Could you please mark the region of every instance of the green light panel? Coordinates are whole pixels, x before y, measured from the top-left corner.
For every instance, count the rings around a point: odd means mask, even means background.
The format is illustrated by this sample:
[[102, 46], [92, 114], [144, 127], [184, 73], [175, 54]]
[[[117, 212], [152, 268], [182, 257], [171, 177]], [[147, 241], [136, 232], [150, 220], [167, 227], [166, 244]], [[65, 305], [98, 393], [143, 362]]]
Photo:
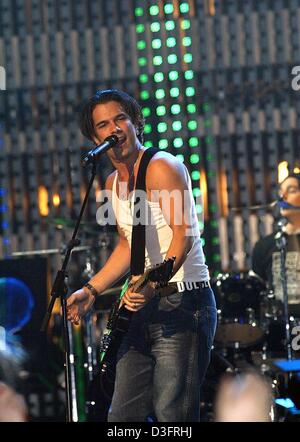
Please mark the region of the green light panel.
[[[208, 155], [203, 157], [200, 153], [204, 150], [203, 135], [200, 131], [200, 127], [210, 128], [212, 124], [210, 116], [211, 112], [209, 103], [201, 103], [201, 86], [197, 80], [197, 66], [193, 66], [193, 47], [197, 49], [197, 42], [193, 45], [192, 28], [193, 17], [191, 12], [190, 1], [170, 1], [158, 2], [142, 0], [135, 0], [136, 33], [139, 75], [140, 98], [147, 124], [145, 132], [145, 146], [149, 147], [153, 145], [172, 153], [189, 168], [193, 186], [193, 193], [195, 198], [201, 197], [200, 180], [200, 168], [204, 168], [204, 163], [214, 159]], [[203, 209], [201, 204], [196, 203], [196, 210], [199, 217], [199, 225], [203, 230]], [[210, 136], [205, 138], [206, 152], [214, 141]], [[209, 207], [209, 212], [214, 213], [215, 207]], [[211, 241], [216, 241], [215, 236]]]

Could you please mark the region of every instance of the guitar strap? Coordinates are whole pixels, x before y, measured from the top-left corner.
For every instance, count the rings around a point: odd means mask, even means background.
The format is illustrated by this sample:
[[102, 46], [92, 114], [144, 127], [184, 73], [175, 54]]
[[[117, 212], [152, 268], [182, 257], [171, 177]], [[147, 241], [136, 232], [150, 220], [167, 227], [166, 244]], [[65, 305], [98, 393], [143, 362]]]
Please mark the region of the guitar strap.
[[[161, 150], [155, 148], [149, 148], [145, 150], [141, 159], [138, 171], [135, 189], [134, 200], [134, 208], [133, 223], [131, 245], [131, 261], [130, 265], [131, 275], [140, 275], [144, 273], [145, 259], [146, 236], [145, 231], [145, 225], [147, 206], [145, 199], [146, 195], [146, 173], [147, 167], [152, 157]], [[137, 190], [144, 192], [140, 192], [136, 193]]]

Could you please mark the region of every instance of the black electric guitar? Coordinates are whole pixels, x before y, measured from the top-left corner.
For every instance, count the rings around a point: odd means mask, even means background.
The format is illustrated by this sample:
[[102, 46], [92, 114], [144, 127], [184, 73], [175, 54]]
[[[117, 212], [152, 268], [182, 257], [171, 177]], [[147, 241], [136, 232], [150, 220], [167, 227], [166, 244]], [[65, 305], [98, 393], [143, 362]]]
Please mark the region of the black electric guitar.
[[150, 281], [157, 282], [163, 286], [169, 280], [172, 273], [175, 257], [172, 257], [159, 264], [154, 267], [147, 270], [136, 282], [132, 283], [127, 279], [123, 286], [118, 299], [114, 304], [110, 312], [108, 322], [100, 344], [100, 364], [98, 372], [90, 388], [89, 401], [90, 406], [88, 412], [89, 420], [102, 421], [106, 421], [107, 416], [114, 389], [115, 377], [115, 371], [117, 360], [117, 354], [123, 338], [127, 332], [129, 328], [132, 316], [135, 313], [126, 309], [124, 305], [120, 307], [122, 299], [130, 285], [133, 292], [138, 292]]

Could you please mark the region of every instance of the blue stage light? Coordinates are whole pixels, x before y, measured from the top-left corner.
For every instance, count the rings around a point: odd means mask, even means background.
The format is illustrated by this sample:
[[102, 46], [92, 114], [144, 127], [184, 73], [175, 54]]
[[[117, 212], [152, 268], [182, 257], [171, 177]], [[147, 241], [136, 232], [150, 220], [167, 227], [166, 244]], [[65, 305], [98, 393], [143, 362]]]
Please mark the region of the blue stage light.
[[289, 398], [279, 398], [275, 400], [275, 402], [276, 404], [288, 409], [295, 407], [295, 405], [293, 401]]
[[18, 279], [10, 277], [0, 278], [0, 325], [8, 332], [12, 333], [19, 330], [30, 320], [34, 306], [34, 297], [30, 289], [25, 283]]

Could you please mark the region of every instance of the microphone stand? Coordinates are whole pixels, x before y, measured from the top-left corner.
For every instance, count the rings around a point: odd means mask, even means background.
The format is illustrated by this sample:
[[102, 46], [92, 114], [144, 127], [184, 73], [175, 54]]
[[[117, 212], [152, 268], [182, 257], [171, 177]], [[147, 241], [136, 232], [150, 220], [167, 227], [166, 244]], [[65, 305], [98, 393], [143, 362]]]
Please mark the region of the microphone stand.
[[72, 249], [80, 244], [80, 240], [76, 238], [84, 211], [86, 207], [89, 195], [96, 173], [96, 158], [93, 158], [92, 167], [92, 172], [81, 209], [75, 225], [72, 237], [68, 244], [67, 244], [65, 256], [61, 268], [57, 273], [51, 292], [51, 299], [41, 327], [41, 331], [46, 331], [56, 299], [60, 298], [61, 302], [63, 323], [63, 340], [65, 355], [65, 378], [66, 400], [66, 418], [67, 422], [72, 422], [77, 421], [77, 410], [73, 413], [74, 404], [76, 404], [76, 391], [74, 375], [74, 355], [71, 351], [70, 338], [70, 333], [72, 330], [67, 319], [67, 303], [66, 299], [67, 291], [66, 278], [68, 277], [67, 272], [68, 265], [72, 251]]
[[276, 233], [275, 238], [276, 246], [280, 253], [280, 278], [282, 286], [283, 292], [284, 317], [285, 325], [285, 334], [287, 346], [287, 358], [289, 361], [292, 359], [292, 355], [290, 335], [290, 329], [288, 307], [288, 300], [287, 281], [285, 264], [286, 258], [286, 248], [287, 240], [286, 235], [284, 231], [284, 227], [287, 222], [286, 218], [281, 218], [277, 224], [278, 228], [278, 232]]

